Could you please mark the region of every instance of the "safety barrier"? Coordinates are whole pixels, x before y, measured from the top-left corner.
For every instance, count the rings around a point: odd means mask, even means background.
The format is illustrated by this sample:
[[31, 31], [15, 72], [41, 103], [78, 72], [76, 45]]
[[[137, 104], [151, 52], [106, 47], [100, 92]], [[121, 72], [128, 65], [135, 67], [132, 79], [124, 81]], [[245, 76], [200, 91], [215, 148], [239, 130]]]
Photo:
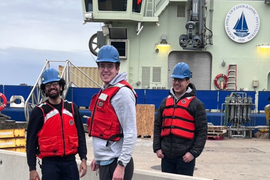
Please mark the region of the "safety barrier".
[[[197, 96], [204, 104], [206, 109], [221, 109], [222, 103], [226, 102], [225, 101], [225, 97], [230, 95], [232, 91], [210, 90], [197, 90]], [[99, 88], [82, 88], [70, 87], [65, 98], [77, 104], [77, 106], [82, 107], [88, 107], [92, 96], [99, 91]], [[156, 109], [158, 108], [162, 100], [169, 94], [169, 90], [149, 89], [134, 89], [138, 95], [137, 104], [154, 104]], [[5, 95], [7, 99], [10, 99], [12, 95], [20, 95], [26, 100], [30, 92], [33, 87], [31, 86], [18, 86], [4, 85], [0, 85], [0, 91]], [[258, 102], [257, 106], [257, 110], [260, 111], [264, 110], [265, 105], [269, 104], [268, 98], [270, 97], [270, 91], [258, 91], [258, 93], [256, 96], [256, 91], [236, 91], [239, 92], [243, 92], [247, 94], [247, 96], [251, 96], [253, 100], [253, 103]], [[6, 108], [10, 107], [9, 103]]]
[[[29, 179], [29, 169], [27, 165], [26, 158], [26, 154], [24, 153], [8, 151], [4, 150], [0, 150], [0, 169], [1, 179], [9, 180], [22, 180]], [[176, 180], [174, 179], [183, 180], [211, 180], [204, 178], [194, 177], [164, 173], [154, 171], [144, 170], [135, 169], [134, 171], [133, 180], [165, 180], [163, 179], [170, 180]], [[87, 164], [87, 174], [80, 180], [98, 180], [98, 173], [95, 171], [91, 171], [90, 166], [90, 161], [88, 161]], [[41, 174], [40, 169], [37, 164], [37, 170], [39, 174], [40, 176]], [[77, 161], [78, 166], [79, 168], [80, 161]]]
[[268, 104], [270, 104], [269, 99], [270, 101], [269, 97], [270, 99], [270, 92], [268, 91], [259, 91], [258, 94], [258, 111], [264, 110], [264, 107]]
[[[206, 109], [221, 109], [222, 103], [226, 102], [225, 101], [225, 97], [230, 95], [232, 91], [201, 90], [197, 90], [197, 96], [204, 104]], [[161, 102], [165, 97], [169, 95], [169, 90], [147, 89], [135, 89], [135, 90], [138, 95], [137, 104], [154, 104], [156, 109], [158, 108]], [[71, 87], [66, 97], [69, 100], [73, 101], [77, 106], [82, 107], [88, 107], [90, 103], [91, 99], [92, 96], [100, 90], [97, 88], [81, 88]], [[254, 101], [253, 103], [255, 103], [255, 96], [256, 92], [254, 91], [236, 91], [239, 92], [244, 92], [248, 95], [246, 96], [251, 96]], [[266, 104], [265, 104], [261, 110], [263, 110]], [[270, 97], [270, 93], [269, 91], [269, 95]]]

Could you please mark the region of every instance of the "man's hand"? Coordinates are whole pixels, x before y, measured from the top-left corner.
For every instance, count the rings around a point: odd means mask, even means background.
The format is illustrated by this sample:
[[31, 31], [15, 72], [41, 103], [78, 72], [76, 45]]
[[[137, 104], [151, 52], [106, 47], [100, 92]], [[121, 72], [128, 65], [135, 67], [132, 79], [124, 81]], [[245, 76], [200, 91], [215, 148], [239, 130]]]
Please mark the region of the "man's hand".
[[82, 161], [80, 165], [80, 171], [79, 169], [80, 177], [81, 179], [84, 175], [85, 177], [86, 172], [87, 174], [87, 169], [86, 160], [84, 159], [82, 159]]
[[38, 174], [36, 170], [31, 170], [29, 176], [30, 176], [30, 180], [40, 180], [39, 174]]
[[114, 171], [112, 180], [124, 180], [125, 167], [118, 165], [117, 165], [116, 169]]
[[97, 165], [95, 159], [93, 159], [90, 166], [92, 171], [96, 171], [99, 167], [99, 165]]
[[157, 150], [156, 153], [157, 157], [163, 159], [164, 157], [164, 155], [161, 149], [159, 150]]
[[189, 152], [188, 152], [183, 156], [183, 160], [186, 164], [187, 163], [191, 162], [194, 158], [194, 156]]

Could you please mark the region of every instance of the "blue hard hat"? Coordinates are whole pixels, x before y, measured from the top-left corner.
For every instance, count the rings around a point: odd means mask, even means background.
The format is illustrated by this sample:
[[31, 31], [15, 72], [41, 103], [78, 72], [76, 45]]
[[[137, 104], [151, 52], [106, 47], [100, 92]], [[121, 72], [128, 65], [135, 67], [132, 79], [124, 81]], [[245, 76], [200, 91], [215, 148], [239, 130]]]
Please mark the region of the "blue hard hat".
[[45, 70], [42, 75], [42, 79], [40, 80], [42, 80], [42, 84], [45, 84], [51, 82], [60, 81], [60, 77], [58, 71], [52, 68], [49, 68]]
[[190, 78], [192, 77], [191, 72], [189, 66], [185, 63], [181, 62], [181, 63], [176, 64], [173, 70], [173, 72], [171, 76], [171, 78], [180, 78], [178, 79]]
[[119, 53], [117, 49], [113, 46], [109, 45], [106, 45], [102, 47], [99, 51], [97, 57], [97, 61], [96, 61], [97, 63], [102, 62], [111, 62], [115, 63], [119, 62], [120, 63], [119, 57]]

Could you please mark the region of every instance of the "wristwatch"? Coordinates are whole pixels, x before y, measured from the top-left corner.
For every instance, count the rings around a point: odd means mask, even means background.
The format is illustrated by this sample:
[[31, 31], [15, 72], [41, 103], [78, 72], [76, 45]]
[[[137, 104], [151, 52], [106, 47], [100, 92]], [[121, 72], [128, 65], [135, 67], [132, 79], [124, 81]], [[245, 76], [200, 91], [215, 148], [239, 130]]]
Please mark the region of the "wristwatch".
[[121, 167], [125, 167], [122, 161], [118, 161], [118, 165], [123, 166]]

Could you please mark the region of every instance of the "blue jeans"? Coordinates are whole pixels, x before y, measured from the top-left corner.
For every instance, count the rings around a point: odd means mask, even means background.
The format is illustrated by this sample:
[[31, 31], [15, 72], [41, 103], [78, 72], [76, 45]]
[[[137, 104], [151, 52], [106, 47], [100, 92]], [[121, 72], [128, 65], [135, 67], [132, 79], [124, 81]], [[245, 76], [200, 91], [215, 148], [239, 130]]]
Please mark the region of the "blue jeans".
[[177, 158], [173, 159], [171, 159], [165, 156], [162, 160], [161, 163], [161, 168], [162, 172], [164, 172], [178, 174], [184, 175], [193, 176], [193, 174], [195, 166], [195, 158], [190, 162], [189, 163], [185, 163], [182, 158], [182, 157]]
[[42, 163], [42, 170], [41, 168], [42, 174], [42, 180], [79, 180], [79, 173], [76, 161], [75, 160], [69, 161], [57, 161], [47, 160], [43, 160]]

